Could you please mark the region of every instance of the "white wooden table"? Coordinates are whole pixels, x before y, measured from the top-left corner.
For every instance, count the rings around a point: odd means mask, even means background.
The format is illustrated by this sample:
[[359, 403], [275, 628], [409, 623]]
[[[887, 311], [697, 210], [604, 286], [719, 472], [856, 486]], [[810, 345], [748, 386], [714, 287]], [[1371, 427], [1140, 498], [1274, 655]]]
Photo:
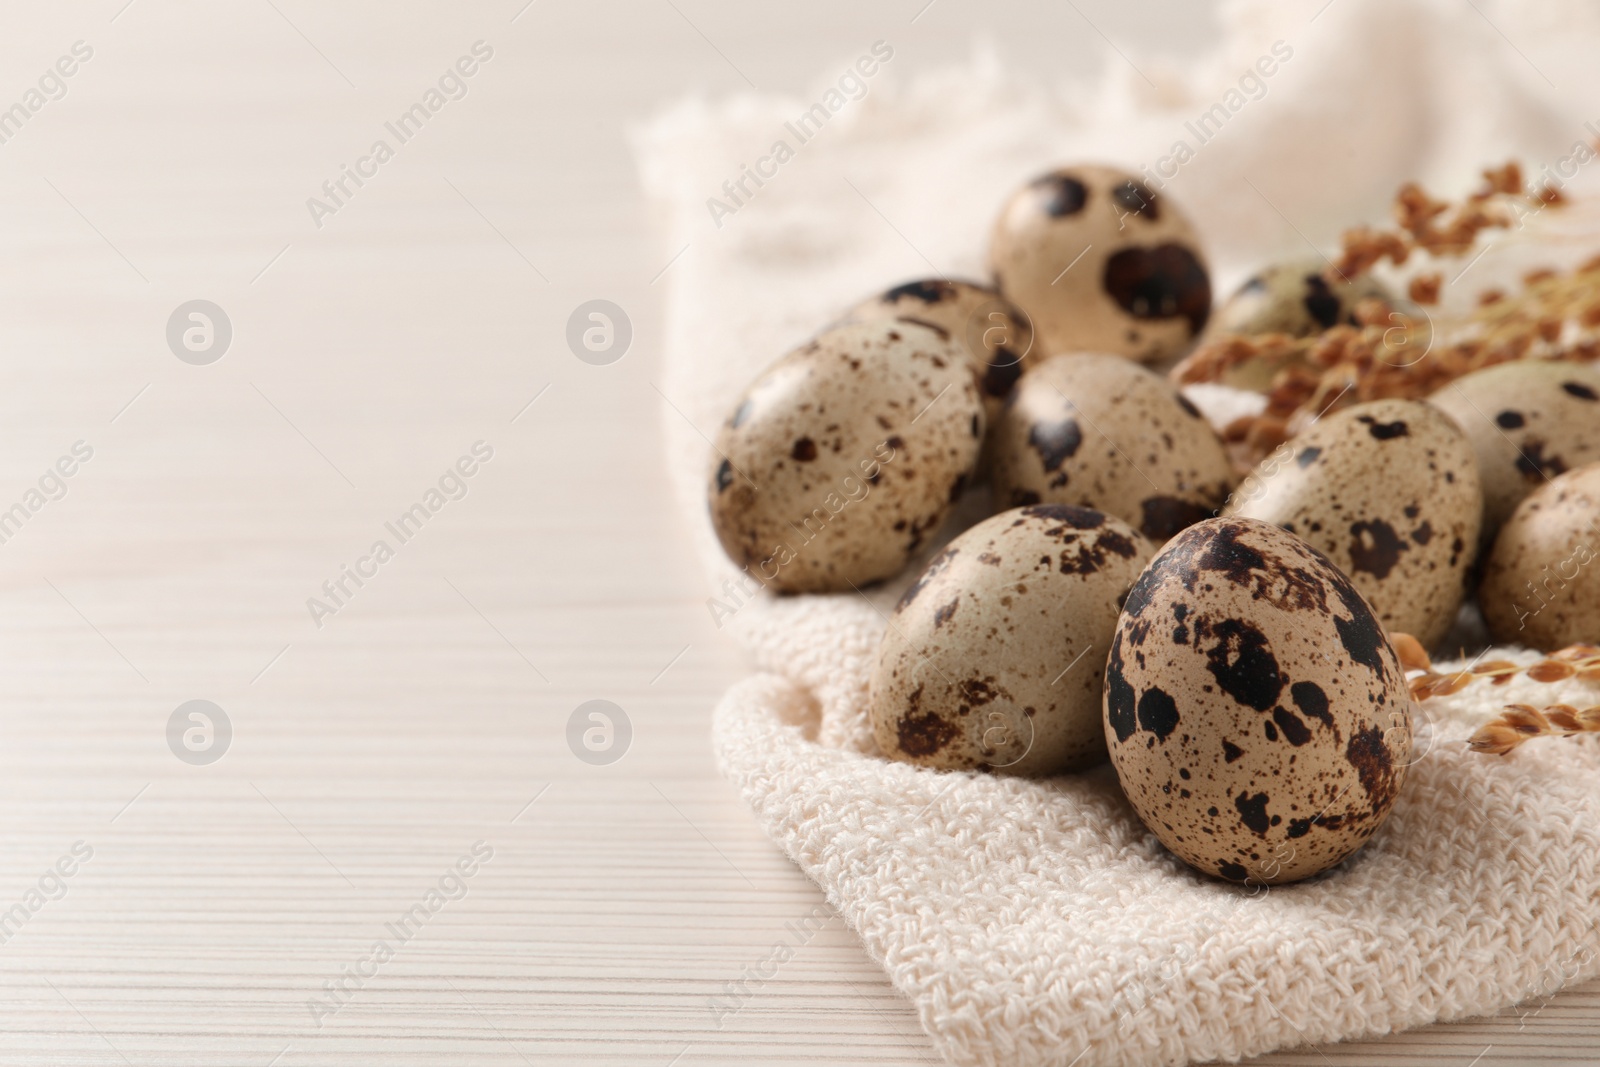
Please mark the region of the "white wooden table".
[[[623, 129], [685, 90], [792, 89], [860, 42], [891, 35], [908, 65], [962, 56], [979, 26], [996, 26], [1010, 60], [1040, 70], [1091, 69], [1099, 40], [1077, 11], [1010, 3], [740, 5], [727, 0], [511, 1], [433, 6], [262, 0], [100, 0], [8, 7], [0, 40], [0, 109], [41, 85], [39, 104], [0, 143], [0, 975], [0, 1064], [918, 1063], [934, 1060], [914, 1017], [836, 917], [730, 1014], [714, 1002], [822, 900], [760, 832], [712, 767], [707, 740], [710, 706], [746, 665], [717, 633], [658, 463], [654, 378], [663, 252], [648, 230]], [[1595, 985], [1500, 1019], [1270, 1058], [1271, 1063], [1580, 1063], [1600, 1059], [1600, 993]], [[1079, 8], [1132, 55], [1209, 40], [1206, 9], [1083, 2]], [[577, 360], [563, 338], [573, 308], [598, 297], [626, 308], [635, 338], [621, 361], [600, 367]], [[195, 298], [221, 307], [233, 333], [223, 357], [204, 366], [178, 359], [166, 338], [169, 315]], [[633, 736], [620, 760], [591, 766], [568, 745], [568, 717], [595, 698], [624, 708]], [[168, 747], [169, 718], [191, 699], [221, 707], [232, 733], [220, 760], [190, 764]], [[404, 144], [385, 131], [479, 40], [493, 52]], [[481, 440], [494, 451], [408, 540], [386, 530]], [[316, 221], [306, 203], [347, 166], [368, 173]], [[80, 41], [93, 53], [58, 82], [45, 74]], [[79, 442], [93, 454], [58, 481], [46, 473]], [[349, 566], [368, 575], [332, 600], [321, 588]], [[394, 158], [362, 163], [380, 137]]]

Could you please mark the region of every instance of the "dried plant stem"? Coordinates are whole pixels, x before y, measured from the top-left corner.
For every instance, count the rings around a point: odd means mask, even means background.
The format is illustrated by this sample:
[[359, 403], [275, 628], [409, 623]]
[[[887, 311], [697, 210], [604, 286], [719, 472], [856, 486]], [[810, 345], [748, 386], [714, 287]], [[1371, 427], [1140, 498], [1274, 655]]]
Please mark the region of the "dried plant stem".
[[1502, 685], [1518, 674], [1525, 674], [1532, 680], [1543, 683], [1553, 683], [1576, 677], [1582, 680], [1600, 682], [1600, 647], [1578, 644], [1562, 649], [1525, 668], [1504, 660], [1480, 662], [1453, 673], [1439, 673], [1433, 670], [1431, 661], [1418, 641], [1410, 635], [1396, 632], [1389, 635], [1392, 644], [1405, 669], [1423, 672], [1408, 681], [1411, 697], [1419, 701], [1438, 696], [1454, 695], [1478, 679], [1489, 679], [1494, 685]]
[[[1520, 291], [1480, 293], [1480, 306], [1468, 312], [1422, 313], [1369, 297], [1352, 310], [1356, 323], [1339, 323], [1306, 338], [1275, 334], [1215, 337], [1200, 345], [1170, 373], [1178, 384], [1224, 381], [1245, 367], [1250, 377], [1269, 376], [1266, 407], [1260, 414], [1241, 417], [1225, 428], [1224, 437], [1235, 464], [1245, 471], [1323, 414], [1377, 398], [1421, 398], [1476, 370], [1515, 360], [1534, 359], [1587, 363], [1600, 359], [1600, 260], [1599, 256], [1566, 273], [1542, 268], [1524, 275]], [[1357, 228], [1344, 234], [1344, 251], [1326, 276], [1332, 282], [1352, 279], [1384, 259], [1401, 266], [1415, 250], [1439, 261], [1468, 254], [1483, 232], [1517, 226], [1529, 215], [1564, 201], [1552, 188], [1527, 189], [1516, 163], [1484, 171], [1485, 187], [1458, 205], [1434, 199], [1413, 183], [1401, 188], [1395, 203], [1396, 225], [1390, 229]], [[1437, 304], [1443, 277], [1435, 272], [1414, 275], [1407, 293], [1418, 305]]]
[[[1535, 681], [1548, 684], [1576, 677], [1585, 681], [1600, 681], [1600, 647], [1579, 644], [1562, 649], [1525, 668], [1504, 660], [1482, 662], [1449, 674], [1434, 672], [1432, 662], [1422, 645], [1409, 634], [1397, 632], [1388, 635], [1405, 671], [1420, 671], [1408, 683], [1412, 699], [1419, 701], [1456, 694], [1478, 679], [1488, 679], [1494, 685], [1504, 685], [1520, 672]], [[1472, 751], [1501, 756], [1534, 737], [1565, 736], [1600, 731], [1600, 704], [1579, 710], [1567, 704], [1553, 704], [1541, 710], [1529, 704], [1509, 704], [1499, 717], [1477, 730], [1467, 743]]]
[[1471, 250], [1482, 230], [1513, 228], [1528, 213], [1565, 200], [1558, 189], [1547, 184], [1531, 191], [1526, 187], [1520, 165], [1514, 161], [1484, 171], [1485, 186], [1458, 205], [1433, 198], [1414, 182], [1400, 188], [1394, 203], [1395, 228], [1384, 230], [1364, 226], [1345, 231], [1341, 256], [1330, 272], [1332, 281], [1359, 275], [1381, 260], [1388, 259], [1396, 265], [1403, 265], [1413, 250], [1422, 250], [1434, 256], [1460, 256]]
[[1470, 750], [1491, 755], [1504, 755], [1532, 738], [1547, 736], [1571, 736], [1579, 733], [1600, 731], [1600, 704], [1580, 710], [1565, 704], [1551, 705], [1542, 710], [1526, 704], [1512, 704], [1497, 718], [1476, 731], [1468, 741]]

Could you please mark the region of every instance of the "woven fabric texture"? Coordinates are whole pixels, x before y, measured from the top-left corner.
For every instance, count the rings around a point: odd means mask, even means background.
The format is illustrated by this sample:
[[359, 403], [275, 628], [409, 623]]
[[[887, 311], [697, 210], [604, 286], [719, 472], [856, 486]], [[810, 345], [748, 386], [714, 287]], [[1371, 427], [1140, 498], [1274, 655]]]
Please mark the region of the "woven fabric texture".
[[[991, 56], [941, 73], [903, 79], [892, 55], [801, 145], [785, 124], [821, 100], [858, 56], [844, 54], [809, 95], [679, 103], [637, 136], [642, 173], [670, 255], [661, 395], [669, 471], [708, 571], [708, 611], [752, 653], [759, 672], [727, 692], [714, 717], [718, 761], [766, 831], [818, 885], [916, 1009], [937, 1051], [956, 1064], [1152, 1065], [1239, 1058], [1284, 1046], [1341, 1040], [1495, 1011], [1600, 971], [1600, 745], [1590, 738], [1529, 743], [1504, 759], [1471, 754], [1462, 740], [1508, 702], [1594, 704], [1600, 692], [1585, 683], [1481, 685], [1430, 703], [1418, 724], [1420, 756], [1383, 831], [1355, 858], [1310, 882], [1268, 889], [1226, 885], [1193, 873], [1164, 851], [1123, 801], [1110, 769], [1042, 781], [918, 769], [879, 758], [866, 719], [867, 680], [887, 614], [916, 569], [864, 594], [774, 598], [744, 589], [711, 534], [703, 500], [715, 429], [741, 390], [768, 363], [867, 294], [914, 276], [982, 277], [987, 230], [1002, 199], [1019, 181], [1063, 159], [1104, 159], [1137, 169], [1157, 161], [1278, 40], [1294, 53], [1165, 186], [1196, 220], [1223, 288], [1260, 261], [1332, 246], [1349, 221], [1382, 218], [1396, 185], [1415, 177], [1454, 194], [1474, 183], [1478, 168], [1512, 156], [1551, 160], [1586, 133], [1528, 66], [1553, 51], [1600, 45], [1600, 15], [1578, 4], [1477, 6], [1524, 47], [1520, 56], [1490, 26], [1428, 1], [1338, 0], [1315, 18], [1317, 3], [1235, 3], [1219, 51], [1189, 69], [1128, 71], [1114, 55], [1104, 83], [1058, 89], [1018, 82]], [[1528, 265], [1592, 255], [1595, 243], [1571, 239], [1582, 212], [1502, 238], [1472, 273], [1483, 287]], [[722, 190], [782, 139], [793, 151], [737, 204]], [[945, 536], [986, 514], [982, 488], [968, 493]], [[1202, 389], [1192, 396], [1216, 418], [1250, 400]], [[1496, 650], [1494, 657], [1532, 662], [1527, 651]], [[1445, 301], [1470, 301], [1468, 286], [1456, 286]]]

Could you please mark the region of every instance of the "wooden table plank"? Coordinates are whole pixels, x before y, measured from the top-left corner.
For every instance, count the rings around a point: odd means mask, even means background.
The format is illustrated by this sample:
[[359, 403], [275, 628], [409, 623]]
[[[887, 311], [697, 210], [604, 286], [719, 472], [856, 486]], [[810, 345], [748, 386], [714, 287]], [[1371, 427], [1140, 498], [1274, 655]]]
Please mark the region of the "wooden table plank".
[[[81, 439], [95, 454], [0, 550], [0, 912], [81, 840], [94, 854], [0, 944], [0, 1064], [781, 1064], [934, 1062], [914, 1015], [835, 917], [730, 1013], [717, 1004], [792, 922], [827, 912], [819, 894], [760, 832], [715, 771], [707, 742], [711, 704], [747, 663], [709, 624], [705, 588], [657, 462], [659, 274], [669, 257], [650, 234], [623, 129], [688, 89], [793, 88], [863, 40], [892, 36], [909, 65], [965, 55], [974, 24], [1000, 25], [1017, 61], [1040, 71], [1095, 62], [1074, 15], [1011, 2], [990, 10], [947, 0], [925, 17], [837, 2], [785, 10], [708, 0], [580, 5], [475, 2], [423, 12], [365, 3], [227, 5], [117, 0], [15, 9], [0, 44], [1, 94], [16, 94], [79, 39], [95, 49], [67, 87], [0, 150], [0, 510]], [[1591, 984], [1531, 1013], [1261, 1061], [1455, 1065], [1519, 1062], [1588, 1063], [1600, 1038], [1600, 987]], [[496, 50], [470, 85], [320, 228], [304, 203], [480, 38]], [[494, 458], [319, 629], [305, 604], [480, 439]], [[494, 855], [330, 1015], [314, 1005], [478, 840]], [[579, 363], [561, 341], [567, 314], [597, 295], [624, 305], [636, 329], [633, 351], [610, 368]], [[208, 368], [178, 362], [163, 337], [172, 308], [198, 296], [218, 302], [234, 324], [232, 348]], [[167, 718], [182, 700], [218, 703], [234, 728], [228, 755], [210, 767], [183, 764], [166, 747]], [[567, 719], [578, 703], [599, 697], [626, 709], [634, 741], [617, 764], [590, 767], [567, 748]], [[1104, 26], [1169, 47], [1209, 33], [1203, 9], [1152, 21], [1098, 4]]]

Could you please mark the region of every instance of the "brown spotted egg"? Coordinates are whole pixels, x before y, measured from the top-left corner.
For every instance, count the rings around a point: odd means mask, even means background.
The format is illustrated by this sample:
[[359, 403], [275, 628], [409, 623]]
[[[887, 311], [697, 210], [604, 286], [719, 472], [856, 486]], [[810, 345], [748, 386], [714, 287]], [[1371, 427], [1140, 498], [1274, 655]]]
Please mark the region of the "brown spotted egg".
[[1575, 644], [1600, 644], [1600, 463], [1593, 463], [1561, 475], [1526, 496], [1502, 528], [1485, 566], [1477, 600], [1495, 641], [1551, 651]]
[[940, 552], [903, 596], [884, 635], [871, 683], [870, 712], [880, 751], [894, 759], [944, 769], [986, 768], [1003, 773], [1039, 776], [1083, 768], [1106, 758], [1101, 713], [1102, 666], [1117, 618], [1118, 605], [1152, 553], [1152, 545], [1124, 523], [1097, 511], [1061, 505], [1038, 505], [1005, 511], [967, 530]]
[[[1293, 337], [1308, 337], [1340, 324], [1356, 325], [1355, 308], [1363, 299], [1374, 298], [1411, 313], [1411, 319], [1393, 321], [1423, 321], [1409, 305], [1400, 305], [1386, 285], [1369, 274], [1347, 281], [1330, 283], [1326, 278], [1327, 262], [1317, 256], [1271, 265], [1252, 275], [1218, 306], [1206, 329], [1206, 340], [1218, 340], [1231, 335], [1284, 334]], [[1216, 382], [1237, 388], [1266, 392], [1276, 375], [1286, 367], [1311, 366], [1303, 355], [1276, 355], [1270, 359], [1259, 355], [1223, 366]], [[1396, 331], [1386, 336], [1398, 341], [1402, 334]]]
[[964, 345], [978, 380], [990, 423], [1033, 355], [1033, 331], [1026, 315], [992, 288], [961, 280], [923, 279], [897, 285], [851, 309], [844, 321], [865, 321], [890, 318], [910, 319], [945, 331]]
[[716, 533], [728, 557], [766, 586], [780, 592], [842, 591], [896, 574], [939, 527], [972, 472], [984, 431], [983, 407], [963, 348], [935, 328], [898, 319], [837, 326], [784, 356], [750, 386], [718, 433], [709, 486], [709, 508]]
[[1300, 539], [1276, 526], [1248, 519], [1218, 518], [1191, 526], [1159, 552], [1132, 588], [1118, 622], [1105, 670], [1104, 724], [1110, 757], [1124, 793], [1143, 822], [1167, 848], [1196, 869], [1235, 882], [1274, 884], [1304, 879], [1336, 864], [1364, 845], [1387, 817], [1403, 783], [1411, 752], [1409, 697], [1403, 670], [1371, 608], [1339, 569]]
[[1107, 354], [1057, 355], [1030, 369], [1018, 384], [991, 433], [994, 493], [1000, 507], [1049, 502], [1096, 508], [1125, 520], [1158, 545], [1193, 522], [1212, 516], [1223, 504], [1235, 479], [1222, 441], [1197, 409], [1167, 379], [1125, 359]]
[[1004, 206], [992, 233], [989, 259], [1000, 289], [1031, 316], [1042, 356], [1075, 351], [1109, 352], [1152, 363], [1183, 353], [1200, 333], [1211, 311], [1211, 289], [1208, 271], [1192, 224], [1174, 204], [1128, 172], [1106, 166], [1084, 165], [1060, 168], [1039, 177], [1015, 193]]
[[1320, 419], [1263, 460], [1236, 490], [1223, 513], [1271, 522], [1305, 539], [1348, 575], [1371, 606], [1386, 630], [1406, 632], [1430, 648], [1449, 628], [1463, 599], [1467, 572], [1477, 544], [1482, 498], [1472, 446], [1454, 423], [1435, 408], [1420, 401], [1389, 399], [1356, 405]]
[[1376, 298], [1393, 304], [1393, 295], [1381, 281], [1367, 274], [1353, 280], [1330, 283], [1326, 277], [1327, 263], [1318, 256], [1269, 265], [1246, 280], [1218, 308], [1208, 332], [1215, 334], [1256, 335], [1276, 332], [1300, 338], [1320, 333], [1338, 324], [1358, 325], [1354, 308], [1363, 299]]
[[1461, 425], [1477, 456], [1485, 503], [1482, 537], [1486, 546], [1523, 497], [1558, 474], [1600, 459], [1600, 370], [1593, 365], [1526, 359], [1501, 364], [1474, 372], [1442, 387], [1428, 399]]

